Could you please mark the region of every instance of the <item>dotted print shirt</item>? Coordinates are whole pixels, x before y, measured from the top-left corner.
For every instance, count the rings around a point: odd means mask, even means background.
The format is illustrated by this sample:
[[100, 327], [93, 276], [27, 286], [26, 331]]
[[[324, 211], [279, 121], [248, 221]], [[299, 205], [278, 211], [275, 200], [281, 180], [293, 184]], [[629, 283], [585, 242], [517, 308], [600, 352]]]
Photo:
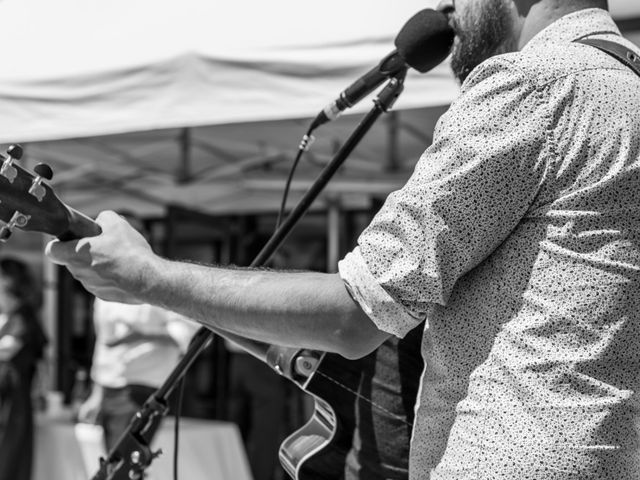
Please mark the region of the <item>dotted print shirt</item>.
[[426, 364], [421, 383], [410, 461], [412, 479], [640, 480], [640, 406], [636, 392], [640, 387], [640, 79], [631, 69], [596, 48], [572, 42], [590, 33], [638, 49], [622, 38], [607, 11], [589, 8], [565, 16], [539, 33], [519, 52], [493, 57], [474, 70], [462, 87], [460, 96], [437, 124], [433, 145], [426, 150], [407, 184], [392, 195], [360, 238], [358, 247], [340, 262], [340, 274], [354, 297], [380, 329], [401, 337], [426, 317], [422, 351]]

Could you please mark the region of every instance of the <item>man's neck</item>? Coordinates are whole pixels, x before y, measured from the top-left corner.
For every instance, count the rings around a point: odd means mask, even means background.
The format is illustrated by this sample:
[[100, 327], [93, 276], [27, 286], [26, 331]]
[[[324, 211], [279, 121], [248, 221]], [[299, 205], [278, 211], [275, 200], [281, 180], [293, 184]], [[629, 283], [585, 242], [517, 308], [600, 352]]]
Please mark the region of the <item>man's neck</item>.
[[568, 14], [587, 8], [585, 5], [577, 6], [572, 2], [552, 1], [541, 1], [531, 6], [526, 16], [520, 16], [521, 26], [518, 44], [518, 50], [522, 49], [533, 37], [560, 18]]

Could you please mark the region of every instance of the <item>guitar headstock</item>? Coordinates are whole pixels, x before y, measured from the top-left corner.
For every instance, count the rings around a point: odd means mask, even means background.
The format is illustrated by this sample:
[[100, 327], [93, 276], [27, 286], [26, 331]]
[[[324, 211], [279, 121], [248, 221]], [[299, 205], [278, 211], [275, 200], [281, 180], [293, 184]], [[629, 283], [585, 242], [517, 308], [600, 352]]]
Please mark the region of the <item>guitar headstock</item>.
[[15, 227], [24, 230], [41, 232], [59, 236], [70, 230], [70, 210], [55, 194], [44, 180], [51, 180], [53, 173], [50, 167], [45, 164], [36, 165], [32, 174], [18, 164], [23, 154], [22, 148], [18, 145], [12, 145], [4, 153], [0, 153], [0, 207], [0, 241], [6, 241]]

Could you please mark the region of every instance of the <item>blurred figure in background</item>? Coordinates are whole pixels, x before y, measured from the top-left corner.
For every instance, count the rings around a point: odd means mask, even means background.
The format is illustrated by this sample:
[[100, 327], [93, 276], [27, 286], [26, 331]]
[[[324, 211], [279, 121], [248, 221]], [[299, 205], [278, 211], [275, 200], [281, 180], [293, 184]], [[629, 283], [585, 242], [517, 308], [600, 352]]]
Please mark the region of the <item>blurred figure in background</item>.
[[[104, 430], [106, 447], [109, 452], [127, 427], [132, 417], [165, 380], [187, 348], [191, 338], [198, 328], [197, 324], [178, 314], [149, 305], [133, 305], [108, 302], [95, 299], [93, 315], [96, 339], [91, 370], [92, 391], [80, 407], [78, 413], [78, 421], [101, 424]], [[144, 234], [143, 223], [132, 214], [120, 212], [133, 226]], [[151, 442], [163, 416], [158, 416], [147, 432], [147, 441]]]
[[[149, 305], [132, 305], [109, 302], [96, 299], [94, 305], [94, 320], [96, 339], [91, 375], [93, 385], [91, 393], [80, 407], [78, 413], [78, 421], [101, 424], [105, 434], [105, 446], [109, 452], [128, 425], [133, 415], [139, 410], [150, 395], [162, 384], [187, 348], [192, 335], [198, 327], [180, 315]], [[149, 431], [147, 441], [151, 441], [162, 417], [158, 416]]]
[[38, 311], [40, 300], [40, 292], [28, 267], [24, 262], [11, 258], [2, 258], [0, 262], [0, 480], [30, 480], [32, 468], [34, 431], [34, 416], [32, 400], [32, 384], [38, 362], [42, 357], [47, 340], [38, 317]]

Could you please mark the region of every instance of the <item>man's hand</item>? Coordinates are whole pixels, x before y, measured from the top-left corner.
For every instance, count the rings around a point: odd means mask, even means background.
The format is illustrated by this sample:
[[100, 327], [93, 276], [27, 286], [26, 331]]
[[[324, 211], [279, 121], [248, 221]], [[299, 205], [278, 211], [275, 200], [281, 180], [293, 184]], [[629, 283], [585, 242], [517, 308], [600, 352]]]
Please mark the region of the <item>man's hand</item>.
[[79, 407], [78, 411], [76, 412], [78, 422], [97, 424], [101, 410], [101, 404], [103, 396], [103, 390], [101, 386], [94, 384], [91, 394], [87, 398]]
[[389, 335], [378, 328], [350, 295], [339, 275], [334, 273], [273, 271], [216, 267], [162, 259], [154, 254], [144, 238], [124, 220], [113, 212], [102, 212], [96, 220], [102, 230], [101, 235], [68, 242], [53, 241], [47, 246], [46, 253], [54, 262], [65, 266], [93, 294], [105, 300], [126, 303], [146, 303], [177, 312], [215, 330], [267, 343], [334, 352], [349, 358], [360, 358], [377, 348]]
[[151, 264], [155, 256], [145, 239], [120, 216], [113, 211], [106, 211], [99, 214], [96, 220], [103, 232], [98, 236], [65, 242], [54, 240], [47, 245], [44, 253], [55, 263], [67, 267], [71, 274], [83, 284], [88, 291], [105, 300], [136, 304], [145, 302], [137, 294], [144, 289], [142, 278], [143, 273]]

